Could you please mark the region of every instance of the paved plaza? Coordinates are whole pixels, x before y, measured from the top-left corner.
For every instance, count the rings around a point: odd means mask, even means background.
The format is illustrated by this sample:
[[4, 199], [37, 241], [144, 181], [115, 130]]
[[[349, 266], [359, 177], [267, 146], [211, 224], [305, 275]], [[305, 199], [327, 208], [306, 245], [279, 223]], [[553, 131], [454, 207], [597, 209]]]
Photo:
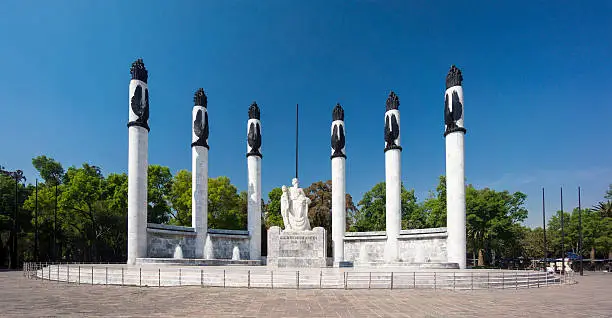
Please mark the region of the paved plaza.
[[561, 285], [544, 288], [524, 289], [458, 291], [436, 290], [313, 290], [179, 287], [131, 287], [70, 284], [24, 278], [22, 272], [0, 272], [0, 317], [74, 316], [79, 317], [103, 316], [110, 317], [148, 317], [153, 316], [208, 317], [490, 317], [494, 316], [531, 317], [612, 317], [612, 274], [602, 273], [585, 273], [584, 277], [576, 276], [576, 285]]

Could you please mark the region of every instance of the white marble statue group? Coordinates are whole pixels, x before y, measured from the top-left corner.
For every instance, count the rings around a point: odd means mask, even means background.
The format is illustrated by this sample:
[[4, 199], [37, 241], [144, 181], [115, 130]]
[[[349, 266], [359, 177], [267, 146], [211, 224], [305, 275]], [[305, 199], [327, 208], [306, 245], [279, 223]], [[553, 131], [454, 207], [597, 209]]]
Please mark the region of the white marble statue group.
[[308, 217], [308, 206], [311, 201], [304, 193], [303, 189], [299, 188], [298, 178], [292, 178], [292, 187], [282, 186], [281, 205], [281, 213], [283, 220], [285, 231], [309, 231], [311, 228]]

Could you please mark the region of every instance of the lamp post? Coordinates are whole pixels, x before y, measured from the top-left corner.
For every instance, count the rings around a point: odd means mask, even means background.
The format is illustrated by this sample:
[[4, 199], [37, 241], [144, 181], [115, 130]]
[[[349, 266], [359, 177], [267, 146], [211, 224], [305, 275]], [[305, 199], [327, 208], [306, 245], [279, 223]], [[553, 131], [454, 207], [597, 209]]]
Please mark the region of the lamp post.
[[23, 171], [21, 170], [11, 171], [7, 171], [0, 169], [0, 173], [1, 173], [15, 179], [15, 201], [13, 221], [12, 234], [11, 250], [10, 263], [10, 268], [16, 268], [16, 263], [18, 262], [17, 245], [17, 232], [18, 198], [18, 185], [21, 180], [26, 181], [26, 177], [23, 176]]

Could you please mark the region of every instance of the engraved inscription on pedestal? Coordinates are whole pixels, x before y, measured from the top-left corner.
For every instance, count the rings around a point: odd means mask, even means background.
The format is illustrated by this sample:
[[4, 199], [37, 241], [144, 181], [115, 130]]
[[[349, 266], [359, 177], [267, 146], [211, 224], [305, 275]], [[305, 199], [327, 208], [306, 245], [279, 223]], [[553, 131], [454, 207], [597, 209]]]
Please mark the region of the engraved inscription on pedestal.
[[326, 267], [326, 234], [323, 228], [317, 227], [309, 231], [281, 230], [280, 227], [275, 226], [268, 229], [268, 254], [267, 258], [268, 266], [277, 267]]

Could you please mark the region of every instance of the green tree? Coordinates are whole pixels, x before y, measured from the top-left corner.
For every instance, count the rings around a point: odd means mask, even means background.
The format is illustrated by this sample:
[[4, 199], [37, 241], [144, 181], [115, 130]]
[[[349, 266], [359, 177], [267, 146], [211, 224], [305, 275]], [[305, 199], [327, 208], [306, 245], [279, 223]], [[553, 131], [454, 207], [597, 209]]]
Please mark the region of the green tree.
[[172, 186], [172, 175], [168, 167], [157, 165], [149, 165], [148, 170], [148, 211], [147, 221], [151, 223], [156, 223], [161, 224], [166, 223], [169, 221], [171, 214], [171, 209], [169, 205], [170, 200], [169, 199]]
[[608, 216], [609, 214], [608, 207], [601, 202], [592, 209], [586, 209], [582, 211], [583, 233], [583, 255], [586, 256], [585, 253], [590, 250], [589, 256], [592, 260], [597, 257], [604, 258], [612, 258], [612, 217]]
[[268, 229], [273, 226], [278, 226], [282, 228], [283, 226], [283, 221], [281, 213], [280, 200], [282, 194], [282, 190], [279, 186], [271, 190], [268, 194], [268, 202], [265, 207], [265, 224]]
[[[384, 231], [386, 228], [386, 193], [385, 182], [380, 182], [370, 190], [366, 192], [358, 204], [359, 208], [355, 213], [355, 222], [350, 228], [351, 231]], [[425, 211], [420, 211], [421, 207], [416, 204], [416, 197], [413, 190], [407, 191], [402, 184], [401, 193], [401, 203], [402, 209], [401, 213], [402, 225], [411, 228], [417, 228], [425, 225], [427, 217]]]
[[521, 244], [523, 251], [523, 256], [534, 259], [535, 258], [542, 258], [545, 256], [544, 249], [544, 232], [542, 227], [537, 227], [533, 229], [526, 227], [522, 227], [522, 234], [520, 238]]
[[446, 181], [445, 176], [440, 176], [438, 184], [434, 193], [430, 191], [429, 196], [421, 205], [424, 213], [426, 216], [426, 226], [434, 228], [437, 227], [446, 227]]
[[105, 179], [103, 194], [103, 201], [100, 203], [101, 209], [98, 215], [98, 222], [100, 223], [101, 233], [98, 239], [101, 243], [99, 252], [101, 260], [119, 260], [123, 261], [127, 256], [127, 217], [128, 201], [127, 197], [128, 189], [128, 176], [124, 173], [118, 174], [112, 173]]
[[355, 216], [355, 222], [349, 230], [353, 231], [363, 232], [368, 231], [383, 231], [386, 229], [385, 208], [386, 204], [385, 200], [386, 196], [385, 182], [381, 182], [377, 184], [370, 190], [366, 192], [358, 203], [359, 209]]
[[[304, 190], [305, 194], [309, 197], [311, 201], [308, 212], [310, 224], [312, 228], [317, 227], [323, 227], [328, 234], [327, 237], [327, 253], [329, 256], [333, 256], [332, 239], [332, 217], [331, 213], [332, 207], [332, 183], [330, 179], [325, 182], [321, 181], [315, 182], [305, 189]], [[346, 205], [346, 221], [345, 230], [350, 227], [351, 216], [356, 209], [349, 193], [345, 195]]]
[[[28, 187], [23, 184], [23, 180], [19, 181], [17, 185], [17, 189], [15, 189], [15, 179], [4, 174], [0, 174], [0, 266], [5, 265], [10, 268], [16, 268], [24, 258], [24, 253], [29, 248], [24, 240], [27, 232], [31, 230], [30, 224], [31, 218], [29, 211], [22, 209], [23, 203], [32, 191], [32, 187]], [[15, 194], [17, 194], [17, 220], [14, 219], [15, 213]], [[13, 238], [17, 243], [17, 249], [13, 249]], [[13, 225], [15, 221], [15, 229], [13, 232]]]
[[126, 256], [127, 224], [127, 197], [128, 179], [125, 173], [118, 174], [112, 173], [105, 178], [102, 174], [101, 169], [89, 164], [84, 164], [79, 168], [71, 167], [65, 173], [60, 163], [43, 155], [33, 159], [33, 164], [40, 174], [43, 180], [38, 186], [38, 199], [33, 191], [24, 204], [24, 209], [28, 210], [32, 216], [31, 224], [35, 224], [34, 215], [38, 202], [38, 216], [40, 251], [39, 260], [52, 259], [53, 233], [55, 202], [55, 186], [58, 185], [59, 201], [57, 217], [57, 249], [62, 260], [83, 261], [93, 261], [97, 260], [114, 261], [124, 261]]
[[[571, 249], [572, 243], [572, 239], [570, 235], [569, 236], [571, 214], [567, 212], [563, 212], [563, 234], [561, 228], [561, 211], [557, 211], [549, 220], [547, 223], [547, 231], [548, 249], [551, 254], [551, 257], [559, 257], [566, 252]], [[562, 252], [561, 247], [562, 241], [564, 246], [563, 247], [565, 251]]]
[[224, 176], [220, 176], [216, 178], [209, 178], [208, 191], [208, 220], [209, 228], [218, 229], [247, 229], [247, 216], [243, 211], [243, 203], [236, 187], [231, 183], [229, 178]]
[[593, 210], [597, 212], [602, 218], [608, 217], [612, 217], [612, 201], [601, 201], [603, 202], [598, 202], [593, 208]]
[[[39, 226], [39, 240], [41, 248], [44, 244], [47, 248], [45, 253], [41, 253], [45, 249], [39, 248], [39, 259], [57, 260], [58, 257], [61, 258], [62, 254], [63, 233], [60, 224], [61, 213], [59, 211], [60, 207], [57, 202], [61, 188], [60, 186], [63, 182], [65, 178], [65, 171], [62, 165], [51, 157], [42, 155], [32, 158], [32, 164], [38, 172], [42, 179], [38, 187], [39, 196], [38, 200], [39, 204], [39, 216], [38, 220]], [[27, 207], [32, 213], [32, 218], [35, 224], [36, 194], [32, 194], [26, 202]]]
[[191, 226], [191, 217], [192, 213], [191, 209], [192, 199], [192, 177], [191, 172], [184, 170], [179, 170], [173, 179], [170, 194], [170, 200], [172, 208], [174, 212], [173, 219], [171, 220], [171, 224], [185, 226]]
[[59, 201], [61, 207], [62, 219], [62, 230], [67, 233], [71, 233], [74, 237], [83, 239], [73, 241], [74, 245], [73, 248], [82, 251], [89, 261], [97, 260], [97, 254], [98, 240], [105, 230], [104, 225], [99, 222], [99, 215], [105, 208], [103, 204], [105, 185], [105, 181], [99, 168], [86, 163], [80, 168], [71, 167], [67, 170]]
[[[54, 259], [53, 246], [55, 218], [55, 186], [42, 182], [38, 182], [38, 197], [36, 200], [36, 192], [34, 191], [29, 195], [23, 204], [23, 209], [30, 212], [31, 218], [31, 225], [35, 228], [36, 223], [38, 223], [38, 232], [39, 250], [36, 259], [52, 261]], [[61, 206], [58, 205], [57, 222], [57, 236], [56, 234], [57, 243], [61, 245], [62, 240], [61, 221], [62, 217]], [[36, 220], [36, 202], [38, 205], [38, 217]], [[58, 248], [58, 253], [61, 257], [61, 248]]]
[[417, 204], [417, 199], [413, 190], [415, 189], [407, 190], [402, 186], [401, 198], [402, 206], [402, 221], [401, 225], [402, 229], [419, 229], [427, 227], [427, 214], [421, 205]]
[[32, 159], [32, 163], [34, 167], [39, 173], [44, 182], [49, 185], [53, 185], [61, 183], [63, 177], [65, 173], [64, 169], [60, 163], [56, 161], [52, 158], [41, 155], [43, 156], [38, 156]]
[[527, 216], [528, 211], [523, 207], [526, 195], [520, 192], [516, 192], [511, 194], [507, 191], [500, 192], [487, 188], [480, 190], [475, 189], [472, 185], [467, 185], [466, 190], [467, 238], [471, 245], [473, 253], [478, 252], [479, 265], [485, 264], [485, 252], [489, 252], [494, 249], [497, 250], [507, 249], [516, 242], [516, 238], [518, 231], [513, 225], [523, 221]]

